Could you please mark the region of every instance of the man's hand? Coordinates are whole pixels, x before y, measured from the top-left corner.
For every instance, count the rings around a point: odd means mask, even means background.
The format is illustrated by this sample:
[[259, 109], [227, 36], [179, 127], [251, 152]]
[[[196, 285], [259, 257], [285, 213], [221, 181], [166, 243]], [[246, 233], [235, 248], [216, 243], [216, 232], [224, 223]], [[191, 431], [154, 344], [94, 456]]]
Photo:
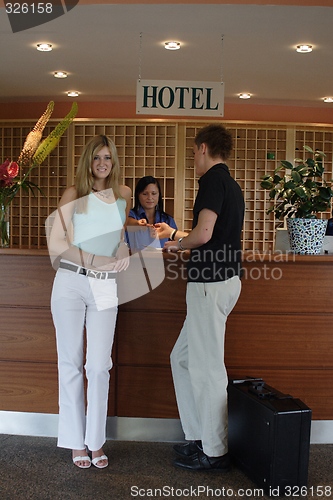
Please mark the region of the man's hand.
[[177, 241], [168, 241], [164, 244], [163, 251], [164, 252], [177, 252], [179, 250], [178, 246]]
[[159, 239], [165, 239], [170, 238], [171, 235], [174, 230], [174, 229], [164, 222], [160, 222], [162, 223], [158, 223], [154, 224], [154, 227], [156, 231], [157, 235]]

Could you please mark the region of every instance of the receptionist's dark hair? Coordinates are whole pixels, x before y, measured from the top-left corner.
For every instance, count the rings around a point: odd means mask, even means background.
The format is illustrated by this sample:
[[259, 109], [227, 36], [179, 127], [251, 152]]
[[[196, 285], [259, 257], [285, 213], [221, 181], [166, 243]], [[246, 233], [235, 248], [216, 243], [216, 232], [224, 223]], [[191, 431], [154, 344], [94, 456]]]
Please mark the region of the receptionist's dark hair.
[[157, 208], [159, 212], [164, 213], [164, 206], [163, 197], [160, 184], [158, 180], [155, 177], [151, 176], [145, 176], [138, 180], [135, 188], [134, 199], [134, 205], [133, 210], [137, 213], [140, 207], [139, 194], [141, 194], [149, 184], [153, 184], [157, 186], [159, 193], [159, 199], [157, 204]]

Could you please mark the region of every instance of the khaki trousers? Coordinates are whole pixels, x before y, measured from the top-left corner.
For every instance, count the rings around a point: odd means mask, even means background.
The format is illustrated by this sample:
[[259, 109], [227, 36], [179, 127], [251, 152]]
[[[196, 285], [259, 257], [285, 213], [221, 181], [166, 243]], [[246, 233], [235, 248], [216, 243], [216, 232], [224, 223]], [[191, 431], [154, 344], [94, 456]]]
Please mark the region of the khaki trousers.
[[223, 455], [228, 452], [227, 435], [228, 421], [227, 398], [227, 386], [228, 380], [224, 360], [224, 351], [225, 329], [227, 318], [237, 301], [241, 290], [240, 278], [236, 276], [228, 280], [214, 283], [188, 283], [186, 292], [187, 314], [183, 327], [171, 354], [171, 366], [178, 408], [184, 433], [187, 440], [201, 440], [203, 444], [203, 450], [209, 456], [215, 457]]

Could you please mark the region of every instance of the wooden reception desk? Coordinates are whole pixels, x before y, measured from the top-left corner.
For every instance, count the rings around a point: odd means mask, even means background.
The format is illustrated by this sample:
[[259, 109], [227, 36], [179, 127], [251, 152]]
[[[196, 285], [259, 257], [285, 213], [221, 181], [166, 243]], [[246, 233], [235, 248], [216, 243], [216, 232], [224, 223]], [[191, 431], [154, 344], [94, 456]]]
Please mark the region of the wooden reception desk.
[[[313, 411], [313, 418], [317, 420], [333, 420], [333, 309], [332, 305], [333, 255], [303, 256], [269, 254], [265, 255], [245, 254], [241, 296], [228, 321], [226, 339], [226, 364], [230, 378], [262, 377], [268, 384], [303, 400]], [[57, 377], [57, 363], [54, 330], [50, 310], [50, 296], [54, 273], [46, 250], [0, 250], [0, 410], [54, 414], [58, 412]], [[169, 362], [169, 355], [182, 325], [185, 314], [186, 260], [184, 255], [163, 255], [166, 274], [164, 281], [151, 292], [129, 302], [120, 305], [113, 354], [114, 367], [111, 372], [109, 416], [157, 418], [178, 418]]]

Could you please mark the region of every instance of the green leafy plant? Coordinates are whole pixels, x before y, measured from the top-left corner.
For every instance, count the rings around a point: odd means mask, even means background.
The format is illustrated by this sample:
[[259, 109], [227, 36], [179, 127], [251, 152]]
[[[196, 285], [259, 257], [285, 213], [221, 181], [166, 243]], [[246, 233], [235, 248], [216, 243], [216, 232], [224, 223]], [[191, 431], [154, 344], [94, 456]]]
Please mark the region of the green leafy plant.
[[[268, 174], [264, 175], [261, 179], [261, 187], [270, 190], [269, 194], [269, 198], [275, 201], [266, 213], [274, 213], [277, 218], [289, 217], [313, 219], [317, 218], [317, 213], [326, 211], [330, 208], [331, 200], [333, 196], [333, 192], [330, 184], [323, 179], [324, 167], [323, 160], [326, 155], [323, 151], [314, 150], [308, 146], [303, 147], [312, 156], [305, 160], [301, 159], [295, 159], [295, 165], [286, 160], [281, 161], [281, 165], [277, 167], [272, 175]], [[282, 169], [284, 171], [281, 176]]]

